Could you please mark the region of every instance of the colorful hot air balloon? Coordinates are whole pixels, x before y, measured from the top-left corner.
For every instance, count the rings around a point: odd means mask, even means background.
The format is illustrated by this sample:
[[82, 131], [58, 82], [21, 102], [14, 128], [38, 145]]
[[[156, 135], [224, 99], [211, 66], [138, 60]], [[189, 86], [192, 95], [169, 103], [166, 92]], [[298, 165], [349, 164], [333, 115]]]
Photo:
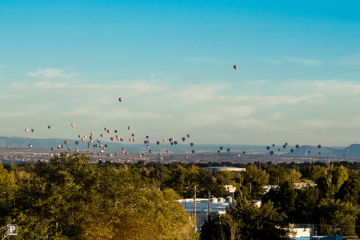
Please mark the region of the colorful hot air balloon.
[[110, 133], [110, 131], [111, 130], [107, 129], [107, 133]]
[[238, 65], [235, 65], [233, 67], [235, 71], [238, 67], [236, 66]]
[[31, 132], [34, 132], [34, 129], [31, 129]]
[[124, 138], [119, 138], [121, 139], [119, 140], [123, 142], [124, 140]]
[[28, 129], [25, 129], [25, 132], [28, 132]]
[[166, 150], [166, 153], [169, 153], [169, 150]]
[[69, 144], [69, 141], [64, 141], [65, 145]]
[[32, 148], [32, 144], [29, 144], [29, 147]]
[[268, 150], [271, 148], [268, 146], [265, 148]]
[[185, 159], [188, 159], [188, 156], [185, 156]]
[[152, 152], [152, 150], [149, 150], [150, 155]]
[[162, 161], [163, 161], [163, 157], [159, 157], [159, 160]]
[[128, 130], [132, 129], [131, 128], [131, 126], [128, 126]]
[[75, 149], [75, 152], [78, 153], [79, 151], [79, 149]]
[[52, 128], [50, 127], [52, 126], [48, 126], [48, 129]]
[[164, 138], [163, 140], [164, 144], [166, 141]]
[[176, 141], [174, 141], [174, 144], [177, 145], [179, 143]]
[[71, 127], [74, 127], [74, 123], [71, 123]]
[[185, 141], [187, 139], [184, 137], [182, 137], [182, 140]]
[[57, 149], [60, 149], [61, 147], [61, 145], [59, 145], [58, 144]]
[[298, 149], [299, 147], [298, 143], [295, 147]]
[[187, 134], [187, 138], [190, 138], [191, 135], [189, 134]]
[[51, 147], [51, 150], [54, 150], [54, 147]]
[[71, 150], [71, 147], [68, 147], [68, 150]]
[[119, 101], [122, 102], [122, 98], [119, 98]]
[[49, 156], [52, 157], [53, 155], [53, 153], [50, 153]]
[[103, 134], [100, 134], [100, 137], [103, 137]]

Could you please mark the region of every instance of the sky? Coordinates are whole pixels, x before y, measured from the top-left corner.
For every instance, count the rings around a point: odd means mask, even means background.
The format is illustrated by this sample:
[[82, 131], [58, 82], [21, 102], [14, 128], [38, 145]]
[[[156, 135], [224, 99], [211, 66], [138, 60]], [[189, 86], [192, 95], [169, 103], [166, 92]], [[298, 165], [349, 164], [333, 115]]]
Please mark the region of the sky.
[[[84, 135], [105, 133], [103, 129], [117, 130], [120, 137], [128, 138], [132, 132], [141, 143], [148, 134], [153, 141], [172, 138], [180, 139], [190, 133], [193, 143], [202, 144], [281, 145], [285, 143], [305, 145], [342, 146], [360, 142], [360, 81], [360, 18], [357, 10], [359, 5], [352, 1], [270, 1], [65, 1], [5, 1], [0, 5], [0, 136], [40, 138], [62, 138], [75, 139], [78, 134]], [[25, 133], [25, 128], [35, 129], [34, 133]], [[105, 138], [115, 135], [110, 133]], [[235, 71], [233, 65], [239, 66]]]

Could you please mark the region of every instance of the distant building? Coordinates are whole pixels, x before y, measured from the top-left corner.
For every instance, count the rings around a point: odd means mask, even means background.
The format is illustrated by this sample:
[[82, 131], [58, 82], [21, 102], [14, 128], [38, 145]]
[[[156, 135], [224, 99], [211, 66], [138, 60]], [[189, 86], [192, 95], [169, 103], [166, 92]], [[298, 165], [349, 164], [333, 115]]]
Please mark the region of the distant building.
[[306, 183], [303, 182], [299, 183], [294, 183], [295, 189], [299, 190], [300, 189], [306, 187], [314, 187], [318, 186], [314, 183]]
[[222, 167], [205, 167], [206, 169], [218, 171], [235, 171], [237, 172], [246, 171], [246, 168], [229, 167], [224, 166]]

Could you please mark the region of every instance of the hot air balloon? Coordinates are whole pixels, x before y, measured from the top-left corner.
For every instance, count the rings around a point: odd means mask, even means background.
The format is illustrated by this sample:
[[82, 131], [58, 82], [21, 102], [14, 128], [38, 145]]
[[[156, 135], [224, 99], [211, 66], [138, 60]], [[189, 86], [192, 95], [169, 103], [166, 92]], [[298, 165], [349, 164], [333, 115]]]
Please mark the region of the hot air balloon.
[[152, 152], [152, 150], [149, 150], [150, 155]]
[[104, 151], [105, 150], [100, 150], [100, 153], [103, 153]]
[[147, 145], [147, 149], [148, 148], [151, 146]]
[[265, 148], [268, 150], [271, 148], [268, 146]]
[[79, 151], [79, 149], [75, 149], [75, 152], [78, 153]]
[[321, 147], [321, 145], [316, 146], [320, 149]]
[[221, 149], [219, 150], [223, 150], [223, 147], [222, 146], [218, 147]]
[[121, 139], [119, 140], [123, 142], [124, 140], [124, 138], [119, 138]]
[[243, 155], [244, 154], [247, 152], [243, 151]]
[[289, 144], [285, 143], [286, 146]]
[[189, 134], [187, 134], [187, 138], [190, 138], [191, 135]]
[[163, 140], [164, 144], [166, 141], [164, 138]]
[[278, 149], [278, 151], [281, 151], [281, 149]]
[[163, 159], [163, 157], [159, 157], [159, 160], [162, 161]]
[[61, 145], [61, 148], [64, 148], [64, 145]]
[[158, 145], [161, 143], [158, 141], [155, 143]]
[[188, 159], [188, 156], [185, 156], [185, 159]]
[[311, 151], [308, 151], [309, 155]]
[[322, 152], [319, 152], [319, 156], [321, 153]]
[[108, 128], [107, 133], [110, 133], [110, 130]]
[[270, 151], [270, 154], [273, 155], [274, 153], [274, 151]]
[[182, 137], [182, 140], [185, 141], [187, 139], [184, 137]]
[[193, 155], [195, 152], [195, 150], [192, 150]]
[[59, 145], [58, 144], [57, 149], [60, 149], [61, 147], [61, 145]]
[[50, 127], [52, 126], [48, 126], [48, 129], [52, 128]]
[[283, 145], [284, 150], [286, 147], [286, 145]]
[[25, 132], [28, 132], [28, 129], [25, 129]]
[[177, 145], [179, 143], [176, 141], [174, 141], [174, 144]]
[[172, 140], [172, 138], [169, 138], [170, 143]]
[[115, 133], [117, 133], [117, 130], [114, 130]]
[[171, 138], [172, 141], [176, 140], [174, 139], [176, 138]]
[[134, 160], [132, 161], [135, 161], [135, 157], [131, 158]]
[[89, 143], [93, 143], [93, 140], [89, 140]]
[[71, 123], [71, 127], [74, 127], [74, 123]]
[[237, 69], [237, 65], [235, 65], [233, 67], [235, 71]]
[[122, 102], [122, 98], [119, 98], [119, 101]]
[[272, 144], [273, 148], [275, 145], [276, 144]]
[[128, 126], [128, 130], [131, 130], [131, 126]]
[[100, 134], [100, 137], [103, 137], [103, 134]]
[[190, 142], [190, 146], [193, 146], [195, 144], [191, 143]]
[[92, 136], [90, 136], [89, 139], [92, 140]]
[[97, 148], [97, 144], [95, 144], [94, 143], [93, 148]]
[[69, 141], [64, 141], [65, 145], [69, 144]]
[[290, 149], [290, 152], [293, 153], [294, 151], [294, 149]]
[[228, 147], [227, 152], [230, 152], [230, 148], [229, 149]]
[[51, 150], [54, 150], [54, 147], [51, 147]]
[[68, 150], [71, 150], [71, 147], [68, 147]]
[[29, 147], [32, 148], [32, 144], [29, 144]]
[[49, 156], [52, 157], [53, 155], [53, 153], [50, 153]]
[[346, 150], [346, 152], [349, 152], [349, 150]]
[[105, 126], [104, 131], [107, 131], [107, 128]]
[[100, 155], [102, 153], [98, 152], [97, 155]]
[[345, 156], [345, 154], [342, 155]]
[[34, 129], [31, 129], [31, 132], [34, 132]]
[[146, 136], [146, 139], [150, 138], [148, 137], [150, 136]]
[[298, 149], [299, 147], [298, 143], [295, 147]]
[[174, 143], [173, 142], [169, 143], [171, 144], [172, 147]]
[[109, 147], [107, 146], [109, 145], [105, 144], [105, 148]]
[[169, 153], [169, 150], [166, 150], [166, 153]]
[[220, 153], [220, 150], [216, 151], [219, 153]]
[[103, 148], [103, 145], [101, 144], [98, 146], [101, 148]]
[[110, 153], [107, 154], [108, 157], [112, 157], [113, 155]]
[[79, 143], [79, 141], [76, 141], [75, 144], [78, 145]]
[[161, 154], [162, 153], [158, 153], [159, 157]]
[[102, 140], [101, 140], [99, 141], [98, 142], [98, 143], [102, 143]]

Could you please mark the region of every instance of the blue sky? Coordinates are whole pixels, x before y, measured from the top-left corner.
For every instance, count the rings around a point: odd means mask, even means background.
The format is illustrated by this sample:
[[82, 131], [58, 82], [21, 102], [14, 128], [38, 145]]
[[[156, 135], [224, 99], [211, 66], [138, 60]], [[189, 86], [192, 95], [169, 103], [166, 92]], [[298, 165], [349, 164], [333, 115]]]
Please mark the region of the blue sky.
[[[340, 146], [357, 143], [360, 130], [360, 82], [360, 50], [359, 46], [360, 28], [357, 4], [352, 1], [335, 2], [327, 1], [236, 1], [86, 1], [4, 1], [0, 9], [0, 118], [1, 123], [0, 136], [11, 136], [44, 138], [53, 137], [74, 139], [78, 134], [87, 135], [91, 132], [99, 135], [105, 127], [119, 130], [119, 135], [127, 138], [134, 132], [140, 142], [147, 134], [155, 141], [172, 137], [179, 139], [189, 133], [195, 143], [234, 144], [302, 144]], [[25, 128], [35, 128], [35, 133], [24, 133]], [[239, 65], [237, 70], [231, 69], [234, 64]], [[69, 127], [72, 122], [77, 125], [73, 128]], [[118, 102], [119, 97], [123, 97], [123, 102]], [[132, 132], [126, 129], [131, 124]]]

